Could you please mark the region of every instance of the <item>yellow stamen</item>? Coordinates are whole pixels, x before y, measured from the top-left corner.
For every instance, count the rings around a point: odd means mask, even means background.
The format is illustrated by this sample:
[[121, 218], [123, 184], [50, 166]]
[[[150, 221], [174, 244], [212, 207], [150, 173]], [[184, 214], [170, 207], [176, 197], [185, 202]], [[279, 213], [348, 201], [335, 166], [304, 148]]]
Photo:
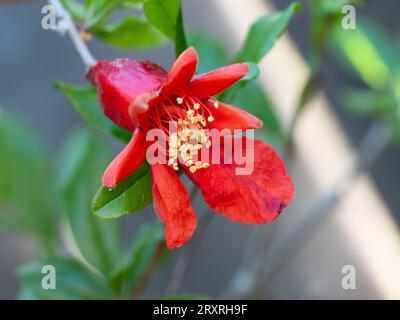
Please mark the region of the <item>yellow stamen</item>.
[[[177, 132], [170, 135], [169, 140], [169, 156], [168, 165], [174, 168], [174, 170], [178, 170], [178, 163], [185, 165], [189, 168], [190, 172], [194, 173], [196, 170], [209, 167], [211, 165], [205, 162], [199, 161], [194, 162], [202, 147], [202, 146], [206, 146], [208, 149], [211, 145], [211, 141], [205, 131], [206, 125], [206, 119], [210, 122], [214, 121], [214, 119], [208, 110], [208, 118], [197, 111], [201, 108], [201, 103], [193, 103], [193, 109], [189, 108], [186, 112], [186, 118], [178, 120]], [[176, 101], [180, 104], [183, 103], [183, 98], [178, 97]]]

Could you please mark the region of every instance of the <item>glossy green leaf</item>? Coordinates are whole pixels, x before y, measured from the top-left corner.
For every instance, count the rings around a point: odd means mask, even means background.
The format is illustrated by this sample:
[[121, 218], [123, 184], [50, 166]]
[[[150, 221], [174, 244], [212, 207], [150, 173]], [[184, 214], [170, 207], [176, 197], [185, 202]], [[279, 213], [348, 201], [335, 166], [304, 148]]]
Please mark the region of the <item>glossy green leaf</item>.
[[92, 212], [97, 216], [104, 219], [117, 218], [130, 213], [135, 213], [143, 209], [152, 203], [152, 198], [151, 175], [147, 162], [137, 169], [135, 173], [130, 176], [123, 181], [114, 189], [110, 189], [104, 186], [101, 186], [94, 198], [92, 204]]
[[36, 133], [31, 130], [27, 124], [8, 115], [0, 109], [0, 224], [0, 228], [4, 228], [9, 231], [16, 231], [23, 232], [35, 237], [44, 250], [50, 251], [54, 247], [57, 236], [56, 225], [56, 212], [54, 204], [54, 197], [52, 179], [53, 170], [48, 152]]
[[134, 288], [141, 285], [141, 282], [149, 279], [146, 279], [164, 259], [167, 253], [164, 241], [163, 233], [163, 226], [159, 221], [142, 227], [134, 238], [132, 245], [128, 252], [121, 261], [119, 265], [115, 269], [111, 277], [110, 284], [124, 295], [134, 292]]
[[60, 160], [58, 164], [59, 174], [57, 186], [62, 200], [62, 207], [63, 211], [66, 215], [76, 242], [83, 256], [91, 265], [105, 274], [114, 267], [114, 261], [119, 257], [120, 249], [119, 224], [115, 221], [108, 221], [102, 220], [91, 214], [91, 201], [94, 193], [95, 193], [103, 172], [112, 157], [108, 147], [86, 130], [82, 130], [74, 133], [67, 141], [59, 156]]
[[186, 34], [184, 26], [182, 8], [180, 8], [178, 15], [176, 26], [175, 43], [175, 52], [177, 57], [185, 50], [188, 48], [188, 44], [186, 36]]
[[235, 59], [235, 61], [247, 61], [257, 63], [262, 59], [264, 55], [268, 53], [278, 39], [286, 29], [291, 19], [296, 12], [300, 10], [301, 6], [297, 3], [293, 3], [284, 10], [261, 18], [252, 25], [249, 31], [241, 50]]
[[126, 142], [130, 141], [131, 133], [118, 127], [105, 116], [101, 110], [95, 88], [91, 86], [78, 86], [72, 85], [62, 82], [56, 82], [55, 87], [61, 90], [74, 108], [87, 122], [95, 128], [105, 133], [111, 134]]
[[109, 44], [122, 48], [145, 48], [160, 45], [166, 43], [166, 37], [152, 25], [150, 23], [135, 16], [131, 15], [118, 21], [103, 25], [94, 31], [96, 35]]
[[334, 46], [340, 50], [347, 61], [366, 83], [371, 87], [377, 89], [382, 89], [387, 87], [390, 83], [391, 73], [399, 67], [398, 54], [385, 32], [377, 25], [368, 20], [358, 21], [356, 30], [344, 30], [339, 25], [336, 29], [332, 38]]
[[188, 47], [186, 38], [184, 28], [181, 5], [181, 0], [149, 0], [145, 2], [143, 7], [144, 13], [149, 22], [151, 23], [168, 37], [175, 41], [176, 51], [177, 56]]
[[[21, 283], [21, 288], [19, 298], [22, 299], [48, 300], [67, 300], [108, 299], [114, 298], [112, 291], [108, 288], [104, 278], [92, 272], [79, 262], [71, 258], [63, 257], [53, 257], [28, 264], [21, 267], [17, 270], [17, 275]], [[42, 268], [47, 265], [53, 266], [55, 270], [56, 289], [44, 289], [42, 286], [42, 280], [49, 272], [42, 273]]]
[[181, 0], [147, 0], [144, 4], [143, 10], [147, 18], [150, 22], [167, 36], [174, 40], [176, 35], [176, 25], [181, 5]]

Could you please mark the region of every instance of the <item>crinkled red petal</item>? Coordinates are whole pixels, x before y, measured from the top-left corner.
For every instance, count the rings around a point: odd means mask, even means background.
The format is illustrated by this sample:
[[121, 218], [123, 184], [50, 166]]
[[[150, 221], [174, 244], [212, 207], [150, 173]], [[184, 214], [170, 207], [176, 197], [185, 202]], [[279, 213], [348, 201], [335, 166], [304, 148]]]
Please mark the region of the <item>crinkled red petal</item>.
[[[234, 221], [238, 221], [247, 224], [260, 224], [269, 222], [275, 219], [290, 202], [294, 194], [294, 186], [291, 179], [286, 173], [284, 164], [278, 155], [270, 146], [259, 140], [255, 140], [247, 138], [235, 138], [235, 143], [242, 146], [242, 151], [246, 150], [244, 146], [249, 145], [247, 155], [248, 163], [254, 160], [254, 169], [249, 175], [238, 175], [237, 169], [244, 169], [245, 165], [240, 163], [231, 156], [225, 157], [225, 163], [217, 164], [212, 164], [209, 168], [197, 170], [194, 174], [185, 169], [190, 178], [199, 186], [206, 201], [210, 207]], [[226, 164], [228, 158], [232, 159], [233, 164]], [[224, 154], [222, 146], [220, 155]]]

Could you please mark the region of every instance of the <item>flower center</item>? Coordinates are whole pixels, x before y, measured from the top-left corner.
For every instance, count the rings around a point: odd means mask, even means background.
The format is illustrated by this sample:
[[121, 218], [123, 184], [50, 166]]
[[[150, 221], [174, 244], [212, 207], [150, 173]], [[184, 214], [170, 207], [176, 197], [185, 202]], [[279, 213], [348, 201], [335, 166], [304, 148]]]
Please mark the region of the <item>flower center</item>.
[[[155, 108], [150, 118], [152, 126], [162, 129], [167, 136], [168, 146], [166, 152], [168, 159], [168, 165], [177, 171], [179, 169], [178, 164], [187, 166], [192, 174], [199, 169], [210, 167], [210, 163], [199, 160], [199, 152], [204, 147], [208, 149], [212, 146], [206, 124], [215, 121], [209, 108], [198, 99], [188, 96], [178, 97], [174, 100], [168, 99]], [[218, 108], [218, 102], [215, 102], [213, 107]]]

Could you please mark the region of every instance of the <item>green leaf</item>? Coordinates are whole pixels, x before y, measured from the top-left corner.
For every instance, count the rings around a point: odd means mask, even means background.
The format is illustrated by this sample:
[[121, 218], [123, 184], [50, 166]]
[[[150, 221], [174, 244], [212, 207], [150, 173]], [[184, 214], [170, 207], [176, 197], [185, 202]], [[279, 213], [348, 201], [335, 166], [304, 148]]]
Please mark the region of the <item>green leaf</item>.
[[[54, 300], [77, 299], [85, 300], [88, 299], [109, 299], [114, 298], [112, 291], [108, 288], [104, 278], [90, 271], [83, 265], [79, 262], [71, 258], [63, 257], [53, 257], [28, 264], [23, 266], [18, 269], [17, 274], [22, 286], [20, 295], [20, 299]], [[42, 273], [42, 268], [46, 265], [52, 265], [55, 269], [55, 279], [56, 289], [46, 289], [42, 288], [42, 280], [49, 272]]]
[[176, 54], [178, 55], [184, 50], [188, 47], [184, 29], [183, 19], [182, 17], [181, 0], [149, 0], [144, 3], [143, 10], [146, 17], [150, 23], [151, 23], [168, 37], [175, 41], [176, 49]]
[[145, 48], [160, 45], [165, 43], [166, 39], [164, 35], [150, 24], [150, 23], [135, 16], [131, 15], [118, 21], [103, 25], [95, 29], [94, 33], [104, 41], [112, 45], [122, 48]]
[[371, 87], [375, 89], [382, 89], [387, 88], [390, 83], [391, 73], [397, 70], [399, 66], [398, 59], [398, 54], [391, 41], [383, 30], [377, 25], [367, 20], [359, 20], [357, 24], [357, 29], [353, 30], [343, 30], [339, 24], [333, 34], [332, 40], [335, 47], [341, 51], [347, 61], [366, 83]]
[[147, 18], [150, 22], [167, 36], [174, 40], [176, 35], [176, 25], [181, 5], [181, 0], [149, 0], [144, 3], [143, 11]]
[[189, 44], [195, 48], [199, 57], [199, 60], [197, 70], [198, 73], [204, 73], [224, 66], [229, 63], [227, 51], [218, 39], [216, 39], [211, 35], [196, 31], [189, 32], [188, 38]]
[[76, 111], [91, 125], [95, 128], [105, 133], [111, 134], [126, 142], [130, 141], [131, 133], [118, 127], [102, 113], [95, 87], [89, 86], [77, 86], [71, 85], [59, 81], [54, 83], [56, 88], [62, 90], [64, 94]]
[[101, 220], [91, 214], [91, 200], [96, 190], [104, 170], [112, 157], [107, 146], [99, 140], [95, 138], [86, 130], [82, 130], [74, 133], [67, 141], [59, 156], [59, 178], [57, 186], [62, 198], [62, 209], [66, 214], [74, 237], [83, 257], [89, 263], [94, 267], [105, 274], [114, 267], [114, 261], [118, 258], [120, 251], [119, 225], [114, 221], [109, 221]]
[[[263, 128], [255, 131], [260, 134], [260, 137], [267, 142], [282, 142], [284, 138], [284, 131], [281, 124], [276, 116], [271, 102], [266, 94], [261, 87], [255, 80], [238, 90], [233, 100], [229, 100], [228, 102], [240, 107], [261, 119], [263, 122]], [[263, 130], [265, 134], [262, 134]]]
[[53, 170], [48, 152], [36, 133], [31, 130], [28, 125], [6, 114], [0, 108], [0, 148], [1, 152], [0, 161], [0, 227], [4, 228], [9, 231], [17, 231], [27, 233], [35, 238], [47, 253], [53, 249], [57, 238], [53, 186], [52, 176]]
[[91, 30], [108, 21], [115, 10], [121, 8], [126, 0], [86, 0], [85, 3], [86, 16], [85, 21], [85, 25]]
[[262, 58], [273, 46], [278, 39], [286, 29], [293, 15], [300, 10], [301, 6], [297, 3], [293, 3], [284, 10], [261, 18], [252, 25], [241, 50], [235, 59], [235, 61], [246, 61], [258, 63]]
[[115, 269], [110, 279], [111, 286], [121, 291], [123, 295], [134, 292], [134, 288], [141, 285], [142, 281], [144, 282], [148, 280], [147, 278], [164, 259], [167, 253], [164, 241], [163, 234], [164, 234], [162, 224], [158, 221], [149, 225], [143, 226], [133, 240], [132, 245], [128, 252]]
[[346, 108], [353, 112], [357, 113], [357, 114], [373, 116], [374, 115], [388, 115], [391, 111], [391, 110], [397, 106], [396, 100], [394, 96], [387, 92], [381, 92], [369, 90], [365, 90], [347, 89], [342, 97], [342, 102]]
[[110, 189], [102, 185], [92, 201], [92, 212], [97, 216], [104, 219], [116, 218], [129, 213], [134, 213], [147, 207], [152, 201], [151, 175], [150, 172], [147, 162], [137, 169], [135, 173], [130, 176], [123, 181], [114, 189]]
[[69, 12], [75, 22], [76, 21], [83, 22], [85, 19], [85, 9], [83, 5], [77, 1], [75, 0], [63, 0], [61, 1], [65, 9]]
[[178, 15], [176, 26], [175, 43], [175, 52], [177, 57], [184, 51], [188, 48], [188, 43], [186, 37], [186, 35], [184, 26], [182, 8], [180, 8]]

